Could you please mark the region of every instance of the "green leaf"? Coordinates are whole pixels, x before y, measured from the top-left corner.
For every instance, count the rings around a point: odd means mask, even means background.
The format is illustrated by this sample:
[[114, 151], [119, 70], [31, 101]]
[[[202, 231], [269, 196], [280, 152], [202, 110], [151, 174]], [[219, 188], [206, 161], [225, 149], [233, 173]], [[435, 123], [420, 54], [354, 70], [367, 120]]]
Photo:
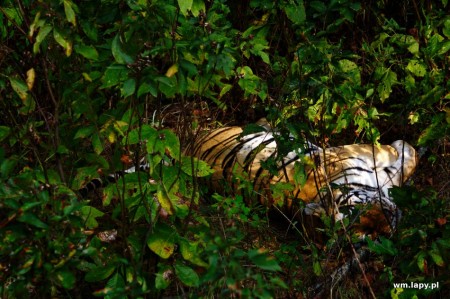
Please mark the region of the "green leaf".
[[74, 137], [74, 139], [83, 138], [89, 137], [95, 130], [95, 126], [93, 125], [89, 126], [88, 126], [80, 128], [76, 133]]
[[10, 134], [11, 130], [9, 127], [5, 126], [0, 126], [0, 142], [2, 141]]
[[119, 34], [117, 34], [114, 39], [113, 39], [111, 48], [113, 56], [116, 62], [120, 64], [129, 64], [133, 63], [133, 58], [124, 52], [121, 47], [121, 43], [120, 41]]
[[77, 53], [88, 59], [92, 60], [97, 61], [99, 56], [97, 50], [92, 46], [88, 46], [84, 44], [76, 44], [74, 48]]
[[81, 19], [80, 23], [82, 28], [84, 32], [90, 40], [97, 41], [98, 39], [98, 32], [96, 24], [93, 23], [88, 21], [82, 21]]
[[187, 15], [189, 10], [191, 10], [191, 8], [193, 4], [193, 0], [177, 0], [180, 10], [181, 13], [185, 16]]
[[209, 265], [201, 259], [200, 256], [200, 252], [198, 248], [198, 242], [189, 241], [183, 238], [179, 240], [180, 247], [180, 251], [182, 255], [185, 260], [190, 262], [195, 265], [206, 268]]
[[90, 270], [85, 276], [85, 281], [90, 282], [95, 282], [103, 280], [107, 278], [113, 274], [115, 270], [115, 266], [110, 264], [108, 264], [104, 266], [98, 266]]
[[361, 83], [361, 76], [360, 71], [358, 65], [354, 62], [347, 59], [343, 59], [338, 61], [339, 70], [346, 74], [348, 79], [353, 83], [358, 85], [358, 87]]
[[212, 169], [209, 164], [205, 162], [194, 157], [182, 157], [181, 163], [181, 168], [183, 172], [191, 176], [193, 176], [193, 169], [191, 168], [194, 168], [194, 172], [196, 177], [205, 177], [215, 172], [216, 171]]
[[395, 256], [398, 252], [393, 242], [385, 237], [381, 236], [378, 243], [373, 242], [370, 238], [366, 238], [368, 245], [369, 249], [374, 252], [379, 254]]
[[200, 280], [198, 274], [191, 268], [177, 261], [175, 265], [174, 266], [176, 275], [186, 286], [195, 287], [199, 286]]
[[422, 62], [412, 59], [414, 60], [410, 60], [406, 68], [409, 71], [413, 74], [418, 77], [423, 77], [426, 73], [426, 67]]
[[173, 272], [171, 268], [165, 267], [164, 267], [157, 273], [156, 274], [155, 282], [155, 286], [158, 290], [165, 289], [170, 285], [171, 281], [171, 277], [173, 276]]
[[147, 152], [150, 154], [154, 153], [158, 153], [162, 156], [166, 155], [166, 150], [170, 154], [171, 158], [178, 160], [180, 156], [180, 145], [179, 140], [175, 133], [167, 129], [157, 131], [157, 134], [151, 134], [148, 139], [147, 146]]
[[157, 95], [158, 94], [156, 85], [152, 82], [145, 82], [143, 83], [142, 83], [138, 90], [137, 96], [140, 97], [143, 95], [150, 93], [153, 97], [156, 97]]
[[296, 161], [294, 164], [294, 181], [297, 186], [304, 186], [307, 180], [307, 175], [305, 171], [305, 163], [300, 162]]
[[126, 287], [125, 282], [121, 274], [119, 273], [115, 273], [108, 281], [106, 284], [106, 290], [110, 290], [114, 292], [115, 293], [117, 293], [121, 291], [124, 291], [125, 287]]
[[445, 262], [440, 252], [436, 246], [436, 243], [433, 243], [434, 246], [431, 247], [435, 247], [433, 249], [428, 251], [428, 253], [431, 257], [435, 263], [437, 265], [441, 267], [445, 266]]
[[128, 70], [125, 66], [117, 65], [110, 65], [106, 70], [102, 78], [103, 83], [101, 87], [102, 88], [107, 88], [118, 85], [120, 83], [125, 81], [129, 78], [128, 75]]
[[19, 79], [11, 78], [10, 76], [9, 80], [13, 89], [19, 97], [21, 99], [24, 101], [27, 99], [28, 95], [28, 88], [26, 84], [26, 83]]
[[35, 54], [39, 52], [39, 48], [40, 44], [44, 41], [46, 37], [51, 31], [53, 27], [50, 25], [45, 25], [41, 27], [38, 34], [36, 38], [36, 40], [33, 46], [33, 53], [35, 53]]
[[13, 169], [14, 171], [14, 169], [18, 162], [17, 156], [13, 156], [8, 159], [3, 160], [0, 166], [0, 174], [2, 178], [7, 178], [10, 174]]
[[94, 150], [96, 154], [99, 154], [103, 152], [103, 145], [100, 138], [99, 134], [96, 133], [92, 135], [92, 143]]
[[73, 272], [72, 272], [68, 270], [60, 270], [56, 272], [56, 277], [57, 279], [65, 289], [73, 289], [74, 285], [75, 287], [76, 278]]
[[158, 188], [157, 193], [156, 193], [158, 201], [162, 208], [170, 215], [172, 215], [174, 212], [174, 207], [173, 207], [171, 199], [170, 200], [169, 196], [162, 185], [159, 185]]
[[239, 73], [240, 78], [238, 82], [239, 86], [244, 90], [246, 96], [253, 94], [257, 94], [258, 92], [258, 88], [260, 84], [260, 78], [257, 76], [253, 74], [253, 72], [250, 67], [246, 66], [243, 67], [239, 67], [237, 70], [238, 75]]
[[191, 9], [192, 15], [197, 18], [200, 12], [201, 11], [206, 11], [205, 4], [206, 3], [202, 0], [194, 0], [192, 4]]
[[65, 0], [64, 1], [64, 9], [66, 16], [67, 20], [75, 26], [76, 26], [76, 19], [74, 10], [72, 6], [74, 5], [71, 1]]
[[48, 228], [48, 225], [42, 221], [34, 214], [30, 212], [24, 212], [18, 219], [18, 221], [26, 223], [34, 226], [39, 228], [46, 229]]
[[295, 25], [299, 25], [303, 24], [306, 19], [306, 14], [304, 5], [303, 0], [292, 0], [294, 1], [289, 1], [290, 3], [286, 5], [285, 10], [287, 16]]
[[418, 141], [418, 145], [422, 145], [420, 146], [426, 145], [433, 141], [433, 140], [437, 140], [445, 136], [446, 132], [446, 127], [443, 122], [444, 122], [446, 114], [445, 116], [444, 112], [439, 114], [435, 115], [432, 120], [432, 122], [422, 133], [419, 137]]
[[230, 84], [224, 84], [220, 92], [219, 97], [220, 98], [222, 98], [227, 92], [231, 90], [233, 86]]
[[[158, 131], [149, 125], [146, 125], [146, 124], [142, 126], [141, 131], [141, 136], [142, 140], [147, 140], [147, 141], [157, 137]], [[147, 152], [150, 153], [152, 152]]]
[[248, 252], [248, 256], [251, 261], [258, 267], [264, 270], [271, 271], [281, 271], [281, 268], [277, 261], [274, 257], [269, 256], [265, 250], [259, 249], [253, 249]]
[[391, 70], [383, 67], [380, 67], [375, 70], [375, 78], [381, 80], [381, 81], [378, 85], [377, 89], [381, 102], [384, 102], [390, 95], [392, 91], [392, 86], [396, 84], [397, 84], [397, 74]]
[[439, 51], [438, 50], [438, 55], [443, 55], [449, 51], [450, 49], [450, 41], [447, 41], [443, 42], [441, 47]]
[[96, 219], [96, 218], [101, 217], [105, 214], [104, 213], [93, 207], [89, 206], [83, 206], [80, 211], [82, 216], [85, 221], [85, 226], [88, 228], [94, 228], [98, 227], [98, 223]]
[[[444, 24], [443, 33], [446, 37], [450, 39], [450, 19], [446, 19], [448, 20], [445, 20]], [[445, 0], [445, 2], [444, 6], [446, 6], [448, 0]], [[444, 4], [444, 0], [442, 1]]]
[[57, 28], [54, 28], [53, 30], [53, 34], [56, 41], [59, 45], [65, 49], [65, 53], [68, 58], [71, 55], [72, 51], [72, 43], [67, 40], [67, 38], [62, 35]]
[[135, 79], [131, 78], [126, 81], [125, 81], [121, 90], [122, 97], [125, 98], [130, 96], [134, 94], [136, 87], [136, 83]]
[[420, 251], [416, 256], [416, 261], [417, 265], [420, 270], [420, 271], [425, 272], [425, 269], [427, 265], [426, 256], [427, 256], [426, 252], [422, 251]]
[[162, 258], [165, 259], [169, 258], [173, 253], [175, 248], [175, 242], [178, 237], [177, 233], [174, 229], [167, 225], [162, 223], [158, 223], [155, 227], [154, 232], [150, 236], [147, 242], [148, 247], [156, 254]]

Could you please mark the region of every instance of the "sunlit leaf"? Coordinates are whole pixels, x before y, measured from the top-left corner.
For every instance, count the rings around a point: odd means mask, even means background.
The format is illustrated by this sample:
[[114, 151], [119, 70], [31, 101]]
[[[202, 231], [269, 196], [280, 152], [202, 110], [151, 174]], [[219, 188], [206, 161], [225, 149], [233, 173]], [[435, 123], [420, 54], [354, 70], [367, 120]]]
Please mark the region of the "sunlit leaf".
[[40, 27], [40, 28], [39, 32], [36, 38], [36, 40], [33, 46], [33, 53], [35, 53], [35, 54], [39, 52], [39, 48], [40, 44], [44, 41], [47, 36], [51, 31], [52, 30], [52, 26], [47, 24]]
[[205, 6], [205, 1], [203, 0], [193, 0], [193, 2], [191, 8], [192, 15], [195, 17], [199, 17], [198, 16], [201, 11], [206, 11]]
[[64, 9], [66, 16], [67, 20], [74, 26], [76, 26], [76, 18], [74, 10], [72, 6], [74, 5], [71, 1], [65, 0], [64, 1]]
[[175, 242], [178, 236], [175, 230], [169, 226], [162, 223], [158, 223], [158, 224], [155, 228], [153, 233], [149, 237], [147, 244], [152, 251], [162, 258], [166, 259], [170, 257], [173, 253], [175, 248]]
[[167, 71], [165, 75], [170, 78], [171, 77], [177, 73], [178, 71], [178, 64], [173, 64]]
[[29, 90], [31, 91], [34, 85], [35, 80], [36, 76], [36, 74], [34, 68], [32, 68], [27, 71], [27, 76], [26, 81], [28, 89]]
[[426, 67], [422, 62], [412, 59], [414, 60], [410, 60], [406, 68], [409, 71], [413, 74], [418, 77], [423, 77], [426, 73]]
[[191, 9], [193, 2], [193, 0], [177, 0], [180, 10], [180, 11], [183, 15], [187, 15], [189, 10]]
[[207, 263], [203, 261], [200, 257], [200, 253], [197, 242], [189, 241], [188, 240], [183, 238], [179, 240], [180, 247], [180, 251], [184, 259], [190, 262], [195, 265], [202, 267], [207, 267], [208, 265]]
[[21, 99], [25, 101], [28, 95], [28, 88], [27, 86], [22, 80], [14, 78], [9, 78], [11, 85], [13, 89], [19, 97]]

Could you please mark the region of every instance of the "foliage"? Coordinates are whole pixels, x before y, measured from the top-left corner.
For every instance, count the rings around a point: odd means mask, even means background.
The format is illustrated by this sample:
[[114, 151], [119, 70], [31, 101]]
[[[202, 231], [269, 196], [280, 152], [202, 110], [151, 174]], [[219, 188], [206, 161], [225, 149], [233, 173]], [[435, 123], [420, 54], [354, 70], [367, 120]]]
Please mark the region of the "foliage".
[[[280, 131], [280, 152], [292, 145], [289, 133], [302, 145], [305, 135], [319, 144], [352, 142], [357, 141], [378, 142], [385, 131], [388, 138], [407, 138], [415, 144], [434, 147], [447, 137], [450, 122], [448, 58], [450, 47], [450, 21], [447, 1], [411, 1], [404, 3], [389, 1], [288, 1], [162, 0], [58, 1], [4, 0], [0, 5], [0, 178], [0, 297], [17, 298], [33, 295], [40, 297], [89, 296], [93, 294], [110, 298], [197, 294], [206, 296], [219, 294], [247, 297], [295, 296], [307, 294], [308, 285], [328, 272], [323, 262], [346, 244], [339, 234], [341, 227], [325, 219], [326, 248], [318, 247], [301, 234], [296, 242], [280, 245], [279, 250], [265, 251], [266, 244], [248, 242], [256, 229], [259, 238], [267, 237], [265, 210], [249, 206], [238, 194], [216, 196], [217, 204], [213, 205], [230, 224], [218, 230], [198, 204], [203, 188], [198, 181], [212, 172], [203, 162], [183, 155], [180, 141], [192, 139], [196, 129], [202, 126], [200, 106], [208, 113], [219, 109], [225, 118], [213, 121], [253, 122], [252, 116], [266, 115]], [[394, 190], [400, 206], [405, 210], [400, 231], [393, 239], [384, 239], [369, 246], [387, 265], [386, 278], [389, 283], [410, 277], [418, 281], [448, 280], [444, 271], [448, 265], [448, 228], [445, 224], [450, 208], [434, 193], [418, 193], [411, 189]], [[142, 157], [150, 163], [148, 171], [128, 174], [85, 199], [76, 192], [93, 179], [138, 165]], [[174, 115], [165, 116], [162, 112], [167, 104], [181, 104], [181, 118], [187, 125], [187, 132], [175, 132], [165, 126], [176, 121]], [[252, 193], [252, 183], [241, 180], [242, 196]], [[286, 192], [290, 187], [279, 185], [274, 192]], [[302, 166], [298, 165], [298, 182], [302, 182]], [[395, 252], [406, 253], [392, 262]], [[312, 258], [303, 257], [305, 250]]]

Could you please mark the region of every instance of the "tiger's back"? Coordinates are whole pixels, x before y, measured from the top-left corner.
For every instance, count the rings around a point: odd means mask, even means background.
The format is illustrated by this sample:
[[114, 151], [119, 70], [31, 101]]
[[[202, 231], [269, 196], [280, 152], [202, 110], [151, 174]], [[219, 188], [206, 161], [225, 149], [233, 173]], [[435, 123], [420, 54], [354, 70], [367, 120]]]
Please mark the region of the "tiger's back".
[[[399, 186], [411, 176], [417, 164], [417, 155], [413, 147], [402, 141], [397, 141], [390, 145], [375, 146], [364, 144], [356, 144], [327, 148], [323, 149], [308, 143], [305, 148], [290, 152], [278, 160], [278, 173], [274, 176], [260, 165], [271, 157], [276, 158], [278, 154], [276, 141], [273, 132], [260, 132], [242, 136], [243, 129], [239, 127], [225, 127], [212, 131], [196, 140], [193, 146], [188, 153], [208, 163], [215, 171], [210, 180], [210, 185], [215, 191], [222, 192], [224, 184], [230, 184], [231, 188], [237, 188], [231, 184], [233, 172], [246, 173], [253, 184], [253, 189], [259, 196], [261, 203], [270, 205], [279, 200], [285, 200], [285, 211], [291, 210], [293, 203], [300, 200], [306, 203], [318, 203], [314, 207], [324, 207], [323, 198], [324, 193], [331, 194], [335, 206], [330, 208], [335, 215], [339, 214], [339, 208], [343, 206], [353, 206], [359, 204], [378, 204], [383, 209], [387, 209], [390, 214], [395, 214], [396, 207], [389, 197], [388, 189], [394, 186]], [[283, 198], [273, 198], [269, 187], [280, 182], [291, 183], [295, 188]], [[303, 164], [307, 178], [305, 184], [301, 185], [294, 184], [295, 166], [297, 162]]]

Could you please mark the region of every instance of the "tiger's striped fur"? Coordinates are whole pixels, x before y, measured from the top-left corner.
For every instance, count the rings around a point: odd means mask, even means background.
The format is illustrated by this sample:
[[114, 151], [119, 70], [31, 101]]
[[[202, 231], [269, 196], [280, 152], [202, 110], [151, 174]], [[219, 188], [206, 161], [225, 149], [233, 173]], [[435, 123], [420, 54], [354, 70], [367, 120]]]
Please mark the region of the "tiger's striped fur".
[[[417, 164], [417, 157], [415, 149], [407, 143], [400, 140], [388, 145], [375, 146], [363, 144], [354, 144], [322, 149], [310, 143], [306, 144], [305, 148], [290, 152], [282, 158], [278, 165], [278, 174], [272, 175], [260, 165], [270, 157], [276, 157], [278, 153], [274, 132], [267, 131], [241, 136], [243, 130], [239, 127], [225, 127], [212, 131], [196, 140], [188, 152], [194, 156], [209, 163], [215, 171], [211, 178], [210, 183], [214, 189], [221, 190], [224, 182], [231, 182], [234, 167], [239, 172], [248, 174], [248, 178], [253, 184], [254, 191], [260, 194], [260, 199], [263, 204], [271, 204], [282, 199], [273, 197], [269, 190], [271, 185], [281, 182], [294, 183], [294, 163], [299, 162], [306, 166], [307, 181], [303, 186], [296, 185], [285, 204], [285, 210], [291, 210], [294, 202], [300, 200], [307, 204], [305, 214], [317, 214], [325, 211], [331, 211], [337, 219], [343, 218], [340, 209], [345, 206], [352, 207], [359, 204], [365, 205], [370, 204], [379, 206], [387, 215], [391, 224], [395, 226], [398, 213], [396, 206], [389, 196], [388, 189], [403, 184], [413, 173]], [[327, 202], [323, 198], [326, 193], [325, 188], [333, 199], [333, 207], [327, 207]], [[267, 125], [263, 125], [267, 129], [271, 129]]]

